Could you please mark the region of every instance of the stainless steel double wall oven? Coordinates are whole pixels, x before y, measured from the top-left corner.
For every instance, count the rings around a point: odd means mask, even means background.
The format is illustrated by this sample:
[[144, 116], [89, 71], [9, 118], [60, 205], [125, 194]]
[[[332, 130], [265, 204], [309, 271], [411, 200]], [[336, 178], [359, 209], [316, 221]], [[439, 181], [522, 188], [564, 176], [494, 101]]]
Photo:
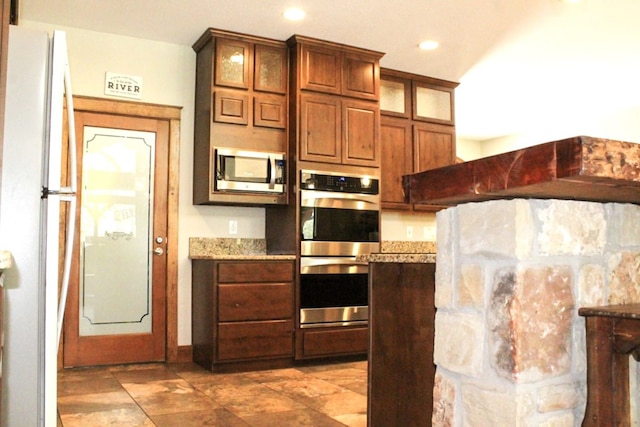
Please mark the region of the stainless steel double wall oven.
[[300, 325], [304, 328], [368, 324], [368, 263], [355, 261], [357, 256], [379, 251], [379, 227], [380, 221], [379, 180], [373, 177], [302, 170], [300, 183], [299, 230], [301, 236], [300, 283]]

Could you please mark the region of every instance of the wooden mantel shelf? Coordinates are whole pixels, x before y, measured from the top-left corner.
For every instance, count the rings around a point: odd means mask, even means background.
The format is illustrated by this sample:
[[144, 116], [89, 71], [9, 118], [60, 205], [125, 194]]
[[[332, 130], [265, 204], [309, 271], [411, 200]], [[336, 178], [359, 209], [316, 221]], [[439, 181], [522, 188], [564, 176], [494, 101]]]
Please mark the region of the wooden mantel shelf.
[[583, 136], [578, 136], [458, 164], [404, 176], [405, 193], [411, 203], [439, 206], [450, 206], [462, 203], [501, 199], [525, 198], [562, 199], [603, 202], [640, 203], [640, 144]]

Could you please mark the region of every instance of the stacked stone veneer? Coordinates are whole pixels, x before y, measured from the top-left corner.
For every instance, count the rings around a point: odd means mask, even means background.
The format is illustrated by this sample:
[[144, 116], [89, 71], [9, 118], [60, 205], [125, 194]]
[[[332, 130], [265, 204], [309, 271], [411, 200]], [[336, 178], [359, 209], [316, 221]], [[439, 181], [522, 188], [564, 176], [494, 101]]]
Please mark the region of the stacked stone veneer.
[[[545, 426], [549, 427], [579, 426], [583, 420], [586, 398], [586, 364], [584, 319], [578, 315], [578, 308], [585, 306], [640, 302], [640, 207], [636, 205], [555, 200], [528, 200], [516, 199], [463, 204], [437, 213], [436, 319], [434, 360], [437, 367], [434, 395], [433, 426]], [[635, 396], [632, 400], [632, 413], [638, 408]]]

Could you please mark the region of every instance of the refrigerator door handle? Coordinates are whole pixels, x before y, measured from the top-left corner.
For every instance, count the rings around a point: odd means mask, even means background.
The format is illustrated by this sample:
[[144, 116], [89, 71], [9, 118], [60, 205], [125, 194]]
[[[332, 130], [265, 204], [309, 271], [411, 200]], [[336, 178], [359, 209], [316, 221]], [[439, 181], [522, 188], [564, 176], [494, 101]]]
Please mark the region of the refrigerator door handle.
[[63, 267], [62, 282], [58, 306], [57, 325], [57, 345], [59, 349], [60, 340], [69, 285], [70, 272], [75, 238], [76, 220], [77, 190], [77, 147], [75, 128], [75, 124], [72, 89], [68, 56], [66, 49], [64, 51], [64, 87], [67, 110], [69, 170], [70, 183], [69, 187], [64, 187], [60, 189], [61, 201], [69, 201], [66, 226], [67, 234]]

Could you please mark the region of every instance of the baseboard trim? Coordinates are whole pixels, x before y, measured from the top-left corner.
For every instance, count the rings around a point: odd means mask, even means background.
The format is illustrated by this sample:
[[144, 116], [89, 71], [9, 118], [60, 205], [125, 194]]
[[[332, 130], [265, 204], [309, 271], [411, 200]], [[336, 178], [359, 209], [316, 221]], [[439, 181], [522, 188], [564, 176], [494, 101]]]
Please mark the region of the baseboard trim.
[[187, 345], [189, 346], [178, 346], [178, 358], [177, 362], [180, 363], [189, 363], [193, 361], [192, 345]]

